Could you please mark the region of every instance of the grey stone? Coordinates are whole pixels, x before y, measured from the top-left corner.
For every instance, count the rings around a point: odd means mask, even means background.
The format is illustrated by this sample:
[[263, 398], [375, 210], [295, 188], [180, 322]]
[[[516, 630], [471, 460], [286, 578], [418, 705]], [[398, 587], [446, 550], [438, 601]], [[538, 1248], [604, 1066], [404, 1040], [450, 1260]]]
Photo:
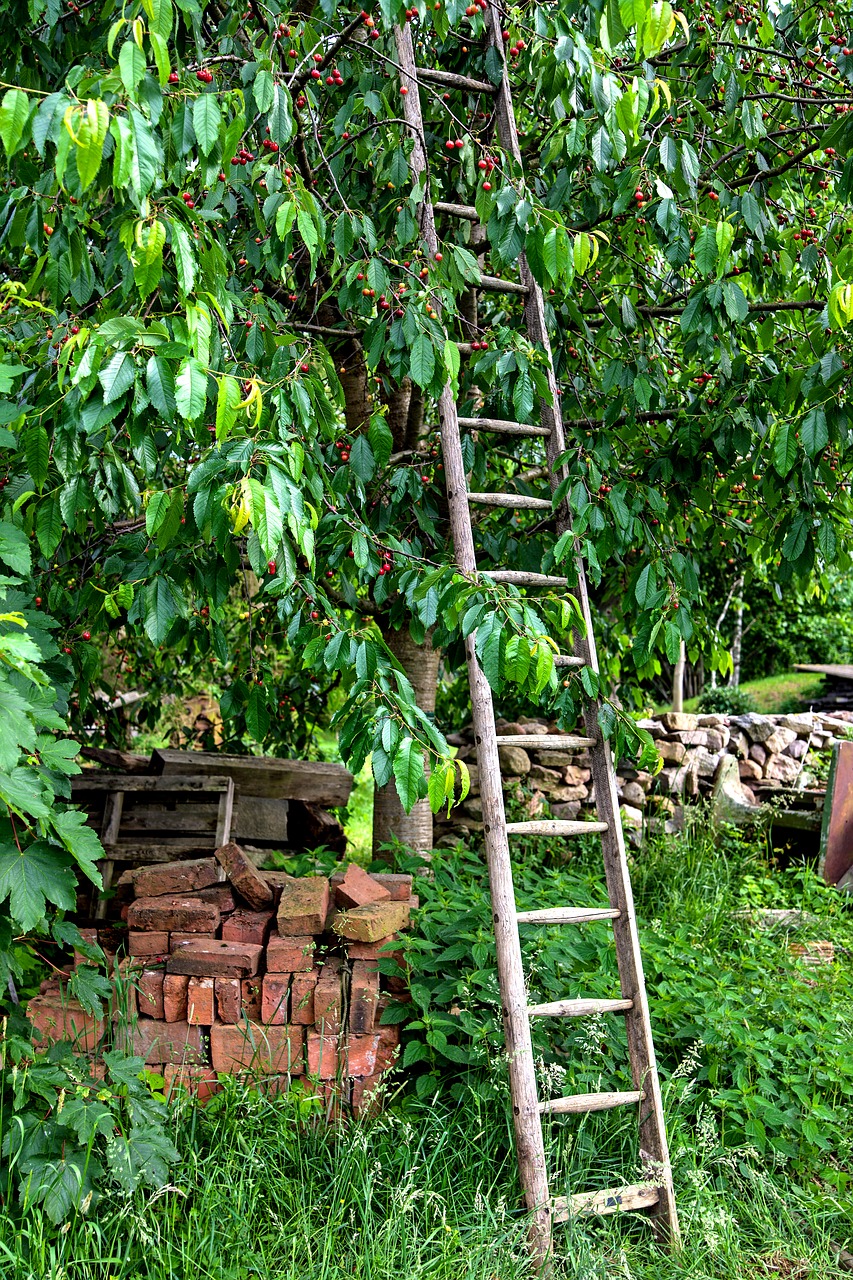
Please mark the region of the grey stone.
[[500, 745], [499, 750], [499, 757], [501, 770], [505, 775], [526, 776], [531, 771], [531, 763], [530, 756], [523, 748], [513, 745]]
[[762, 767], [755, 760], [747, 759], [738, 762], [739, 775], [742, 781], [749, 781], [750, 780], [757, 781], [761, 779], [763, 775]]
[[573, 801], [577, 800], [582, 801], [588, 798], [588, 787], [582, 783], [576, 786], [559, 786], [546, 793], [551, 801], [560, 803]]
[[569, 785], [578, 785], [589, 782], [591, 777], [591, 770], [574, 765], [570, 765], [564, 769], [563, 776], [564, 782]]
[[646, 794], [642, 788], [635, 781], [628, 781], [623, 785], [622, 794], [625, 803], [641, 809], [646, 804]]
[[720, 753], [711, 753], [705, 748], [701, 747], [693, 754], [694, 766], [699, 777], [708, 778], [712, 778], [716, 771], [720, 758]]
[[709, 731], [697, 728], [691, 729], [681, 730], [672, 735], [673, 739], [679, 741], [687, 746], [708, 746]]
[[716, 753], [720, 752], [727, 746], [730, 735], [727, 728], [721, 729], [708, 728], [706, 731], [707, 735], [707, 740], [706, 745], [709, 751]]
[[679, 741], [663, 740], [656, 743], [658, 752], [664, 763], [680, 764], [683, 760], [686, 753], [686, 749], [683, 743]]
[[528, 776], [528, 783], [546, 792], [553, 790], [563, 784], [563, 778], [560, 771], [546, 768], [539, 764], [534, 763], [531, 767]]
[[760, 744], [756, 743], [749, 748], [749, 758], [753, 760], [763, 767], [766, 762], [768, 754], [764, 747]]
[[669, 712], [660, 715], [660, 721], [666, 731], [668, 732], [693, 730], [698, 728], [699, 720], [698, 715], [680, 712]]
[[808, 737], [814, 726], [814, 718], [812, 713], [802, 713], [782, 716], [779, 723], [783, 727], [794, 730], [798, 736]]
[[791, 783], [797, 778], [800, 772], [800, 764], [794, 759], [785, 755], [777, 755], [769, 758], [765, 767], [765, 778], [786, 783]]
[[637, 721], [637, 727], [646, 731], [653, 738], [657, 738], [662, 737], [665, 731], [663, 727], [658, 720], [646, 718]]
[[785, 748], [784, 754], [801, 761], [809, 751], [809, 745], [807, 740], [798, 737]]
[[769, 754], [779, 754], [792, 742], [796, 740], [797, 735], [794, 730], [780, 726], [776, 728], [772, 734], [762, 743]]
[[551, 804], [551, 813], [554, 818], [560, 820], [574, 820], [580, 812], [581, 806], [580, 801], [576, 801], [563, 803]]
[[726, 724], [726, 720], [725, 716], [717, 713], [711, 714], [703, 714], [698, 716], [698, 724], [700, 728], [718, 728]]
[[775, 731], [776, 723], [772, 718], [754, 713], [748, 713], [744, 715], [730, 718], [730, 724], [743, 729], [753, 742], [763, 742]]
[[643, 814], [641, 810], [630, 805], [621, 805], [619, 812], [623, 828], [641, 829], [643, 824]]

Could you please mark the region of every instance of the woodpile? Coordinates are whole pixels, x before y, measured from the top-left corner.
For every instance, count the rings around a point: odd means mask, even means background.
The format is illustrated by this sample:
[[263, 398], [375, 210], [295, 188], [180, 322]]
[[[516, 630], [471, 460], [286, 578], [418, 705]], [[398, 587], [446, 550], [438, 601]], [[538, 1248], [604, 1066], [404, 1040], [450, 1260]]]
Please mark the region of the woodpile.
[[[617, 766], [617, 783], [623, 827], [638, 830], [645, 825], [675, 831], [682, 825], [684, 804], [719, 792], [720, 779], [735, 780], [736, 803], [746, 811], [759, 808], [766, 800], [783, 797], [785, 803], [807, 811], [801, 823], [794, 816], [788, 825], [819, 829], [823, 791], [809, 767], [809, 753], [830, 753], [839, 733], [853, 726], [853, 713], [773, 715], [751, 713], [740, 715], [672, 713], [668, 712], [638, 722], [653, 737], [662, 763], [659, 771], [637, 770], [624, 761]], [[499, 747], [506, 797], [524, 805], [530, 818], [547, 814], [556, 819], [581, 820], [594, 817], [595, 797], [588, 750], [553, 749], [532, 740], [564, 733], [554, 724], [524, 717], [517, 722], [498, 722], [499, 734], [531, 737], [531, 746], [507, 745]], [[482, 831], [483, 819], [471, 729], [449, 736], [471, 773], [471, 792], [464, 803], [436, 821], [436, 844], [447, 845], [466, 834]]]

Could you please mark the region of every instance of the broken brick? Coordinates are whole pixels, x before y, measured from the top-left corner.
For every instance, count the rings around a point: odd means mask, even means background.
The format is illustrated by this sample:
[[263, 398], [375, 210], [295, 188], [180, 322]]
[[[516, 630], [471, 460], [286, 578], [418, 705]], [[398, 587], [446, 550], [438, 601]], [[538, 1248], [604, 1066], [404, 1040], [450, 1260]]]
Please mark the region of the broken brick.
[[156, 931], [178, 931], [192, 933], [202, 933], [216, 931], [220, 924], [220, 911], [216, 905], [191, 898], [167, 895], [162, 897], [140, 898], [134, 901], [128, 909], [128, 928]]
[[234, 978], [214, 978], [215, 994], [218, 1020], [231, 1024], [235, 1024], [240, 1021], [242, 1014], [242, 997], [241, 980]]
[[[410, 874], [381, 872], [369, 872], [370, 879], [387, 890], [392, 901], [409, 901], [412, 889], [413, 879]], [[331, 877], [330, 883], [333, 893], [343, 879], [343, 873], [337, 873]]]
[[261, 1020], [262, 996], [262, 983], [259, 978], [243, 979], [241, 985], [243, 1012], [244, 1018], [251, 1022]]
[[358, 865], [353, 863], [348, 866], [343, 877], [334, 887], [335, 904], [343, 908], [350, 908], [364, 906], [377, 902], [390, 900], [390, 891], [382, 886]]
[[267, 1026], [250, 1021], [235, 1025], [215, 1024], [210, 1033], [212, 1064], [217, 1071], [232, 1073], [246, 1072], [259, 1074], [272, 1073], [298, 1074], [303, 1068], [303, 1032], [301, 1027], [289, 1026]]
[[293, 1024], [312, 1026], [315, 1021], [314, 994], [319, 972], [316, 968], [306, 974], [298, 972], [293, 974], [291, 986], [291, 996], [290, 1019]]
[[351, 1104], [354, 1116], [375, 1116], [382, 1108], [383, 1099], [388, 1087], [382, 1072], [376, 1072], [369, 1076], [352, 1079]]
[[341, 937], [361, 942], [375, 942], [407, 926], [409, 922], [409, 904], [388, 900], [367, 906], [357, 907], [338, 913], [332, 921], [332, 930]]
[[372, 1075], [376, 1070], [380, 1041], [379, 1034], [349, 1034], [341, 1047], [341, 1054], [343, 1073], [348, 1077], [364, 1077]]
[[86, 1011], [78, 1001], [64, 997], [59, 992], [32, 997], [28, 1002], [26, 1015], [34, 1028], [40, 1032], [45, 1041], [70, 1041], [80, 1052], [90, 1052], [96, 1048], [104, 1033], [104, 1022]]
[[341, 963], [338, 958], [332, 957], [322, 967], [314, 992], [314, 1012], [316, 1025], [323, 1033], [336, 1032], [341, 1028], [342, 998], [340, 967]]
[[188, 943], [193, 942], [206, 938], [213, 939], [217, 934], [213, 931], [202, 933], [189, 933], [177, 931], [169, 935], [170, 943], [169, 952], [175, 952]]
[[260, 910], [273, 904], [273, 893], [271, 888], [248, 857], [233, 840], [216, 850], [215, 856], [224, 869], [228, 879], [236, 891], [253, 909]]
[[158, 864], [137, 869], [133, 874], [133, 885], [136, 898], [146, 898], [166, 895], [183, 896], [219, 883], [224, 879], [224, 873], [214, 858], [201, 858], [165, 864]]
[[261, 945], [212, 939], [201, 939], [196, 942], [189, 942], [171, 955], [167, 963], [168, 973], [210, 977], [250, 977], [258, 972], [263, 951]]
[[349, 1014], [349, 1030], [353, 1033], [367, 1033], [373, 1030], [379, 996], [379, 974], [377, 965], [364, 961], [358, 961], [353, 964], [350, 991]]
[[290, 984], [290, 975], [268, 974], [263, 978], [262, 989], [262, 1008], [261, 1019], [264, 1024], [275, 1025], [280, 1025], [288, 1022], [288, 999]]
[[140, 1017], [127, 1036], [120, 1037], [124, 1047], [129, 1048], [132, 1053], [142, 1057], [147, 1064], [188, 1063], [204, 1063], [206, 1057], [202, 1040], [201, 1027], [191, 1026], [185, 1021], [170, 1022]]
[[303, 972], [312, 969], [315, 944], [313, 937], [307, 936], [282, 937], [276, 934], [269, 938], [266, 954], [266, 964], [268, 972], [283, 973]]
[[271, 890], [273, 895], [273, 901], [276, 907], [280, 899], [283, 887], [291, 882], [293, 878], [290, 874], [282, 870], [272, 869], [264, 869], [259, 872]]
[[167, 973], [164, 978], [163, 989], [164, 1021], [171, 1023], [186, 1021], [187, 1016], [187, 993], [189, 978], [185, 975]]
[[128, 934], [128, 949], [131, 956], [140, 957], [162, 956], [168, 954], [170, 936], [168, 932], [159, 931], [153, 932], [134, 930], [130, 930]]
[[338, 1073], [338, 1037], [334, 1035], [323, 1035], [318, 1032], [309, 1031], [307, 1035], [307, 1072], [309, 1077], [313, 1076], [322, 1079], [334, 1079]]
[[221, 936], [223, 940], [254, 943], [265, 947], [270, 932], [273, 916], [273, 911], [254, 911], [240, 908], [222, 923]]
[[279, 933], [283, 936], [302, 936], [324, 932], [329, 906], [330, 896], [328, 879], [316, 876], [293, 879], [283, 887], [277, 913]]
[[194, 1025], [211, 1026], [215, 1020], [214, 978], [208, 977], [190, 977], [187, 990], [187, 1019], [190, 1024]]
[[136, 981], [138, 1010], [141, 1015], [164, 1020], [164, 979], [165, 975], [163, 969], [145, 969], [138, 976]]
[[233, 912], [237, 905], [232, 888], [226, 881], [200, 891], [193, 896], [201, 901], [215, 904], [219, 909], [223, 917]]

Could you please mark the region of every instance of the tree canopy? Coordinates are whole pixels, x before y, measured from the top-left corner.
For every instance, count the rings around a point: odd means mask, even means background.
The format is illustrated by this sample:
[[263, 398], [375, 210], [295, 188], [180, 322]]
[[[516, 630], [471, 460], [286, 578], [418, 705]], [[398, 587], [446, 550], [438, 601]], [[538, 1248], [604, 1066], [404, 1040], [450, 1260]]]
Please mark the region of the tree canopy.
[[[786, 589], [850, 565], [848, 474], [853, 456], [846, 373], [852, 305], [853, 36], [839, 7], [635, 0], [495, 6], [452, 0], [358, 11], [324, 0], [281, 12], [258, 0], [243, 8], [197, 0], [11, 0], [0, 36], [6, 86], [0, 99], [3, 279], [0, 283], [0, 552], [4, 614], [0, 620], [0, 884], [7, 934], [37, 927], [49, 905], [71, 906], [74, 865], [93, 877], [97, 843], [65, 800], [78, 738], [100, 715], [96, 691], [121, 685], [129, 655], [142, 648], [151, 667], [201, 662], [217, 673], [225, 718], [244, 741], [286, 742], [295, 692], [310, 678], [341, 685], [334, 721], [344, 760], [396, 785], [406, 806], [428, 791], [434, 808], [452, 796], [460, 769], [382, 637], [401, 624], [455, 658], [472, 630], [488, 681], [546, 702], [568, 723], [598, 686], [591, 672], [557, 678], [552, 651], [579, 620], [570, 592], [538, 596], [456, 572], [448, 539], [435, 402], [450, 379], [462, 411], [536, 423], [545, 360], [522, 327], [523, 297], [479, 290], [482, 272], [511, 278], [521, 252], [546, 293], [568, 442], [562, 487], [594, 591], [615, 618], [605, 665], [613, 676], [628, 658], [639, 677], [682, 647], [724, 666], [707, 613], [701, 568], [711, 558]], [[403, 113], [392, 23], [410, 22], [420, 63], [494, 85], [504, 59], [484, 38], [486, 22], [501, 23], [524, 155], [523, 171], [496, 145], [493, 97], [478, 89], [422, 84], [430, 188], [413, 182]], [[493, 512], [476, 521], [481, 565], [574, 573], [572, 535], [554, 542], [547, 519]], [[469, 430], [463, 440], [473, 488], [504, 486], [542, 497], [541, 461], [528, 440], [509, 445]], [[442, 253], [427, 255], [416, 214], [424, 194], [438, 205]], [[602, 723], [628, 746], [645, 747], [607, 702]], [[478, 222], [447, 209], [475, 206]]]

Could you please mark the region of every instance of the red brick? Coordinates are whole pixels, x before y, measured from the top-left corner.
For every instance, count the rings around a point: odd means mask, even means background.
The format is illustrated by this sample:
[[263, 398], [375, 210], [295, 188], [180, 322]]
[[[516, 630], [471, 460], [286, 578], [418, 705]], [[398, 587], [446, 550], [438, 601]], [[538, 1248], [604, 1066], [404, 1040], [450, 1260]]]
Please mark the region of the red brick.
[[205, 1062], [206, 1055], [203, 1047], [201, 1027], [191, 1026], [185, 1021], [170, 1022], [141, 1017], [128, 1035], [127, 1044], [132, 1052], [143, 1057], [147, 1064], [186, 1063], [198, 1064]]
[[238, 908], [222, 925], [221, 932], [222, 939], [231, 941], [253, 943], [263, 946], [267, 943], [273, 919], [273, 910], [261, 912]]
[[257, 1074], [276, 1073], [299, 1074], [303, 1069], [303, 1032], [301, 1027], [285, 1026], [267, 1026], [251, 1021], [235, 1025], [215, 1024], [210, 1032], [212, 1063], [217, 1071], [235, 1074], [245, 1071]]
[[224, 1023], [235, 1024], [240, 1021], [242, 1014], [242, 1001], [241, 980], [234, 978], [215, 978], [215, 993], [218, 1019]]
[[260, 871], [261, 876], [269, 886], [273, 894], [273, 900], [276, 908], [280, 899], [283, 887], [294, 878], [282, 870], [277, 870], [273, 869], [267, 870], [265, 869]]
[[262, 997], [262, 982], [260, 978], [254, 978], [241, 981], [241, 988], [244, 1018], [251, 1022], [261, 1020]]
[[130, 905], [128, 912], [129, 928], [158, 931], [177, 931], [195, 933], [215, 932], [220, 924], [220, 911], [216, 905], [192, 898], [166, 895], [162, 897], [139, 898]]
[[169, 935], [170, 943], [169, 952], [174, 952], [189, 943], [194, 943], [201, 939], [212, 939], [216, 937], [216, 933], [213, 930], [205, 933], [190, 933], [177, 931]]
[[69, 1041], [82, 1052], [91, 1052], [96, 1048], [103, 1035], [105, 1023], [89, 1014], [76, 1000], [68, 999], [57, 993], [33, 996], [28, 1002], [26, 1016], [45, 1041]]
[[259, 944], [243, 943], [213, 939], [201, 939], [196, 942], [189, 942], [171, 955], [168, 964], [168, 972], [211, 977], [250, 977], [257, 973], [264, 950]]
[[[369, 872], [370, 877], [375, 883], [388, 890], [392, 901], [408, 901], [411, 894], [413, 880], [411, 875], [401, 873]], [[343, 879], [342, 873], [336, 873], [330, 881], [333, 892]]]
[[378, 961], [379, 959], [394, 958], [402, 963], [403, 951], [392, 949], [390, 945], [399, 940], [399, 935], [393, 934], [386, 938], [382, 938], [374, 942], [361, 942], [345, 940], [344, 945], [348, 959], [352, 961]]
[[347, 1077], [363, 1077], [371, 1075], [376, 1071], [380, 1042], [379, 1034], [349, 1034], [341, 1048], [343, 1072]]
[[314, 995], [316, 983], [319, 976], [319, 970], [315, 969], [307, 973], [293, 973], [291, 988], [291, 1006], [290, 1010], [291, 1022], [295, 1024], [311, 1026], [315, 1020]]
[[194, 1025], [211, 1026], [215, 1020], [214, 978], [209, 977], [191, 977], [188, 984], [187, 995], [188, 1022]]
[[308, 1075], [322, 1079], [334, 1079], [338, 1073], [338, 1055], [339, 1043], [337, 1035], [323, 1035], [318, 1032], [309, 1031], [307, 1035], [307, 1067]]
[[407, 926], [409, 921], [409, 904], [388, 900], [383, 902], [361, 907], [356, 907], [337, 914], [332, 921], [332, 931], [345, 938], [362, 942], [375, 942]]
[[315, 1023], [318, 1029], [325, 1033], [337, 1032], [341, 1026], [342, 1001], [340, 960], [333, 956], [323, 965], [314, 991], [314, 1005]]
[[202, 1106], [223, 1088], [213, 1067], [182, 1064], [178, 1065], [169, 1063], [164, 1066], [163, 1075], [166, 1082], [164, 1092], [170, 1100], [181, 1091], [185, 1091], [194, 1096]]
[[398, 1025], [379, 1026], [378, 1031], [379, 1042], [376, 1061], [375, 1072], [385, 1071], [396, 1062], [399, 1056], [399, 1047], [400, 1033]]
[[351, 1104], [353, 1113], [357, 1116], [361, 1115], [374, 1116], [380, 1112], [388, 1089], [388, 1083], [383, 1080], [383, 1073], [378, 1072], [366, 1077], [352, 1079]]
[[283, 886], [277, 914], [279, 933], [283, 936], [301, 936], [322, 933], [325, 928], [330, 902], [329, 884], [327, 878], [315, 876], [293, 879]]
[[130, 930], [128, 934], [128, 948], [130, 955], [144, 957], [168, 955], [170, 942], [170, 936], [168, 932], [160, 931], [148, 931]]
[[349, 1014], [349, 1029], [351, 1033], [366, 1033], [373, 1031], [379, 997], [379, 974], [377, 965], [362, 961], [358, 961], [353, 964], [350, 991]]
[[165, 975], [163, 969], [146, 969], [136, 978], [137, 994], [137, 1006], [141, 1015], [164, 1020], [164, 979]]
[[288, 1022], [288, 999], [290, 984], [290, 975], [268, 974], [263, 978], [262, 989], [262, 1010], [261, 1019], [264, 1024], [282, 1025]]
[[225, 878], [222, 869], [213, 857], [164, 864], [158, 864], [137, 869], [133, 874], [133, 885], [136, 898], [143, 898], [170, 895], [184, 896], [217, 884]]
[[314, 938], [307, 936], [281, 937], [275, 933], [267, 943], [266, 959], [267, 971], [277, 973], [305, 972], [312, 968], [315, 945]]
[[200, 891], [194, 895], [199, 901], [216, 904], [223, 916], [233, 912], [237, 905], [232, 888], [226, 881]]
[[336, 904], [343, 908], [359, 907], [390, 899], [390, 891], [378, 883], [358, 865], [353, 863], [348, 866], [342, 879], [334, 887], [334, 896]]
[[273, 893], [271, 888], [248, 857], [233, 840], [217, 849], [215, 856], [224, 869], [228, 879], [235, 890], [253, 909], [260, 910], [273, 904]]
[[187, 1017], [187, 995], [189, 979], [186, 975], [167, 974], [164, 979], [163, 990], [164, 1012], [164, 1020], [169, 1023], [176, 1023], [185, 1021]]

